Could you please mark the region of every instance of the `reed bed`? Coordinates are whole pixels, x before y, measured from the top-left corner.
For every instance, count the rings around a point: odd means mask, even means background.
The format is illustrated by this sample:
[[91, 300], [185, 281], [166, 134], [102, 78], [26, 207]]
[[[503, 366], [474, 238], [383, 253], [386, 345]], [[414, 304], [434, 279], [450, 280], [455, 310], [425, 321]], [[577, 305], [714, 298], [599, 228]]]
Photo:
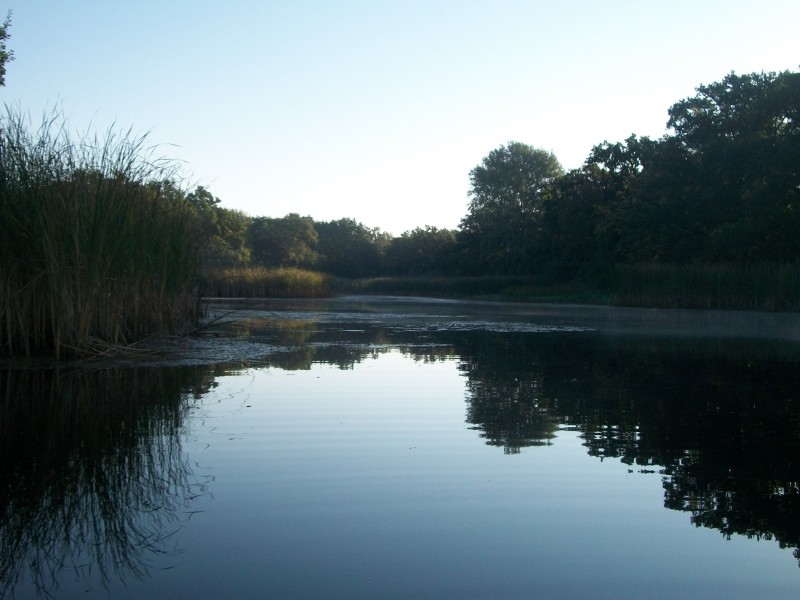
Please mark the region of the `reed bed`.
[[160, 331], [173, 329], [196, 316], [199, 255], [189, 204], [173, 182], [177, 170], [173, 162], [155, 156], [152, 147], [145, 146], [145, 138], [110, 130], [103, 138], [96, 136], [74, 140], [57, 116], [47, 118], [32, 132], [25, 119], [8, 110], [0, 122], [0, 212], [5, 229], [0, 246], [0, 354], [50, 354], [56, 357], [89, 353], [108, 345], [122, 346]]
[[261, 267], [247, 267], [216, 270], [207, 274], [203, 291], [205, 296], [231, 298], [311, 298], [330, 297], [333, 292], [331, 277], [322, 273], [295, 268], [283, 268], [269, 269]]
[[616, 267], [607, 283], [612, 304], [623, 306], [641, 306], [666, 308], [729, 309], [743, 310], [800, 311], [800, 263], [770, 264], [754, 266], [706, 264], [676, 266], [656, 264], [621, 266]]

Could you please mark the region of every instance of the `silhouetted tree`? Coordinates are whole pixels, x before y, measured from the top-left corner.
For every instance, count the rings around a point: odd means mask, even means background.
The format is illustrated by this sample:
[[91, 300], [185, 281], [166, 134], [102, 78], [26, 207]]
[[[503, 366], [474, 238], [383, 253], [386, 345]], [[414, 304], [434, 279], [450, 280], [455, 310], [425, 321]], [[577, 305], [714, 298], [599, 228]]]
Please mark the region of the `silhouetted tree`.
[[530, 269], [530, 255], [531, 244], [540, 224], [543, 202], [547, 188], [563, 171], [556, 157], [550, 152], [517, 142], [511, 142], [490, 152], [470, 173], [471, 186], [468, 213], [461, 223], [460, 242], [463, 246], [474, 271], [510, 274], [527, 273]]

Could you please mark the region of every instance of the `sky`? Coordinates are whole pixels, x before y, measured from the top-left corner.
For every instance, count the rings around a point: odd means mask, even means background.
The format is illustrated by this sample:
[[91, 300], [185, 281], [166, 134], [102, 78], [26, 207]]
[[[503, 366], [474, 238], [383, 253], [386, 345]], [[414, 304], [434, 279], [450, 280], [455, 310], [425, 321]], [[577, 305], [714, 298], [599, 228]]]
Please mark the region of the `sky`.
[[115, 129], [146, 136], [159, 155], [179, 162], [187, 189], [201, 184], [221, 200], [221, 206], [256, 216], [308, 215], [320, 222], [347, 217], [395, 235], [423, 226], [456, 228], [468, 211], [469, 172], [493, 149], [515, 140], [553, 152], [565, 169], [579, 168], [595, 144], [625, 140], [630, 135], [664, 136], [670, 105], [695, 94], [696, 86], [720, 81], [726, 74], [796, 70], [800, 67], [800, 3], [796, 0], [588, 1], [566, 0], [283, 0], [279, 1], [129, 0], [0, 0], [0, 11], [12, 10], [9, 47], [14, 52], [0, 100], [37, 123], [56, 109], [75, 132]]

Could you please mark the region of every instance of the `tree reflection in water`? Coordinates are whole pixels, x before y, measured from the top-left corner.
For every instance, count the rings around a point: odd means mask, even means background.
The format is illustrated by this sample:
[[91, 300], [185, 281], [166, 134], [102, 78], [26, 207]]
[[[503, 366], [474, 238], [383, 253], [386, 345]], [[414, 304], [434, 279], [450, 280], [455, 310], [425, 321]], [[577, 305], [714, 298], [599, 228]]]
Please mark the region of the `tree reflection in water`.
[[[661, 473], [667, 508], [691, 512], [691, 523], [720, 530], [727, 537], [737, 533], [751, 538], [774, 539], [783, 547], [792, 547], [800, 561], [800, 443], [800, 355], [796, 344], [766, 341], [604, 336], [581, 332], [524, 333], [392, 327], [388, 325], [307, 322], [308, 326], [253, 320], [245, 326], [248, 336], [283, 345], [285, 351], [265, 357], [264, 364], [285, 369], [309, 369], [313, 363], [328, 363], [346, 369], [395, 348], [421, 362], [456, 359], [466, 379], [466, 420], [490, 446], [501, 446], [506, 454], [516, 454], [526, 447], [553, 444], [561, 427], [579, 431], [591, 456], [618, 459], [643, 473]], [[298, 330], [303, 332], [302, 342], [293, 347]]]
[[[616, 458], [644, 473], [662, 474], [666, 508], [691, 512], [694, 525], [719, 529], [727, 538], [734, 534], [777, 540], [782, 547], [800, 547], [800, 411], [800, 359], [796, 343], [677, 338], [607, 337], [580, 332], [527, 334], [480, 331], [415, 330], [358, 324], [358, 331], [345, 323], [280, 326], [264, 321], [252, 321], [249, 335], [290, 346], [294, 340], [286, 332], [305, 331], [301, 346], [266, 358], [265, 364], [286, 369], [308, 369], [315, 361], [350, 368], [394, 347], [420, 362], [456, 359], [466, 379], [466, 419], [489, 445], [501, 446], [506, 454], [517, 454], [525, 447], [552, 444], [560, 427], [580, 431], [590, 456]], [[350, 330], [345, 343], [340, 332]]]
[[547, 339], [528, 336], [476, 336], [469, 344], [456, 346], [467, 382], [468, 419], [492, 445], [503, 446], [505, 453], [517, 453], [521, 447], [549, 443], [559, 426], [579, 430], [591, 456], [618, 459], [644, 473], [662, 474], [666, 508], [690, 512], [693, 525], [718, 529], [728, 538], [735, 534], [777, 541], [781, 547], [795, 548], [794, 555], [800, 560], [800, 411], [800, 360], [795, 346], [787, 353], [777, 353], [771, 344], [627, 339], [578, 339], [564, 334]]
[[180, 427], [194, 397], [212, 386], [213, 373], [195, 369], [168, 369], [107, 369], [95, 371], [23, 370], [0, 370], [0, 596], [13, 595], [15, 586], [28, 577], [40, 593], [53, 594], [63, 574], [73, 570], [78, 578], [98, 578], [104, 585], [111, 578], [143, 577], [156, 557], [176, 550], [169, 537], [190, 518], [192, 500], [205, 492], [205, 483], [196, 481], [181, 449]]

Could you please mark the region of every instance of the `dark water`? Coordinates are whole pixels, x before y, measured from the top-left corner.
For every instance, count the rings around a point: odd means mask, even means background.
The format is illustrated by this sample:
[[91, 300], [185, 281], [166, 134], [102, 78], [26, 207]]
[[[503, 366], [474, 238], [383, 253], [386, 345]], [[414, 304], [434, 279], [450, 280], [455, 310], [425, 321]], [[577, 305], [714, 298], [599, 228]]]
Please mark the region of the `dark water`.
[[800, 594], [800, 321], [796, 316], [595, 309], [377, 300], [365, 298], [322, 303], [277, 302], [227, 316], [194, 340], [161, 347], [159, 355], [130, 361], [94, 362], [39, 369], [0, 368], [0, 593], [1, 597], [115, 598], [795, 598]]

